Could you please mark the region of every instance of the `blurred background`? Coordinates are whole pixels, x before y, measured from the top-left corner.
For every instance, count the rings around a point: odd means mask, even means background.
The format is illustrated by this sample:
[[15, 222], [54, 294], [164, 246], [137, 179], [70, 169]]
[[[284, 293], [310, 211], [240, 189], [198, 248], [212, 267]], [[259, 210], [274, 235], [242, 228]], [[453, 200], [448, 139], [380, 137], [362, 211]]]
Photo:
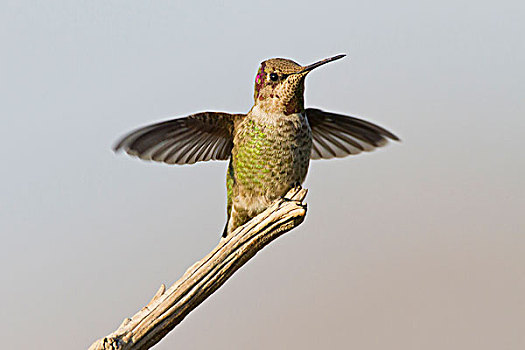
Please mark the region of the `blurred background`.
[[2, 347], [8, 349], [56, 349], [87, 348], [93, 341], [115, 330], [124, 318], [132, 315], [148, 302], [161, 283], [171, 284], [217, 244], [225, 221], [225, 162], [209, 162], [186, 167], [143, 162], [111, 151], [111, 146], [124, 133], [149, 123], [205, 110], [247, 112], [252, 104], [254, 78], [260, 61], [273, 57], [288, 57], [304, 65], [341, 52], [349, 56], [309, 74], [306, 83], [306, 105], [362, 117], [394, 131], [404, 140], [373, 152], [338, 160], [312, 162], [307, 182], [309, 211], [305, 223], [264, 249], [158, 345], [155, 349], [322, 349], [525, 349], [525, 162], [523, 154], [525, 123], [525, 23], [525, 4], [521, 1], [296, 1], [192, 1], [47, 1], [3, 0], [0, 5], [0, 155], [2, 162], [0, 188]]

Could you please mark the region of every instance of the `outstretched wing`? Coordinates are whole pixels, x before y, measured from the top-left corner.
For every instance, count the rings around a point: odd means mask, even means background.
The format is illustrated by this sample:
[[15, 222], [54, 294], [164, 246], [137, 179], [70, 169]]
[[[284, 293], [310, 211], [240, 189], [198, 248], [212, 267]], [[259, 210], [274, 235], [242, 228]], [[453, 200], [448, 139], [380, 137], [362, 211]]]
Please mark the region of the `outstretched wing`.
[[115, 151], [123, 150], [127, 153], [145, 160], [152, 160], [172, 164], [192, 164], [199, 161], [218, 160], [224, 160], [229, 159], [233, 145], [233, 135], [234, 123], [245, 115], [239, 114], [232, 114], [217, 112], [202, 112], [182, 118], [165, 121], [138, 129], [123, 137], [114, 147]]
[[388, 139], [399, 141], [398, 137], [385, 129], [374, 124], [357, 118], [323, 111], [318, 109], [308, 108], [305, 112], [312, 131], [313, 144], [312, 148], [311, 159], [328, 159], [336, 157], [343, 157], [353, 154], [357, 154], [363, 151], [370, 151], [377, 147], [385, 146]]

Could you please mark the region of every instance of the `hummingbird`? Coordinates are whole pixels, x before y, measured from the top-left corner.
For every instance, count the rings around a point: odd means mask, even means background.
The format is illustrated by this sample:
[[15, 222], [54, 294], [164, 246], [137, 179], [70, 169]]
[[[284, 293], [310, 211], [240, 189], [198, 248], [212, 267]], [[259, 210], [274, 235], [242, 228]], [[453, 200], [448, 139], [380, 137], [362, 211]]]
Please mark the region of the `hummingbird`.
[[290, 189], [304, 183], [311, 159], [322, 159], [339, 158], [384, 146], [389, 139], [399, 141], [398, 137], [382, 127], [358, 118], [304, 107], [305, 78], [314, 69], [344, 57], [343, 54], [321, 60], [310, 65], [302, 66], [290, 59], [274, 58], [262, 61], [255, 78], [254, 105], [247, 114], [233, 114], [222, 112], [203, 112], [142, 127], [124, 136], [114, 147], [115, 151], [123, 150], [132, 156], [169, 164], [192, 164], [197, 162], [213, 160], [229, 160], [226, 177], [227, 201], [227, 219], [222, 236], [227, 237], [237, 228], [266, 209], [274, 200], [285, 195]]

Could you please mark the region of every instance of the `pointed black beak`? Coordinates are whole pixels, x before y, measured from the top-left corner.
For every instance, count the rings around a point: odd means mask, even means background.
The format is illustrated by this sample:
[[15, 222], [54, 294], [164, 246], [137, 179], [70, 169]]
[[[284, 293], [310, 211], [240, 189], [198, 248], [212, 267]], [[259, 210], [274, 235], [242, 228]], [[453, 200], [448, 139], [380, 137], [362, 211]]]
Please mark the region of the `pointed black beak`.
[[303, 68], [294, 74], [296, 74], [307, 73], [316, 68], [321, 66], [325, 64], [342, 58], [346, 56], [346, 54], [341, 54], [328, 58], [324, 59], [315, 63], [302, 67]]

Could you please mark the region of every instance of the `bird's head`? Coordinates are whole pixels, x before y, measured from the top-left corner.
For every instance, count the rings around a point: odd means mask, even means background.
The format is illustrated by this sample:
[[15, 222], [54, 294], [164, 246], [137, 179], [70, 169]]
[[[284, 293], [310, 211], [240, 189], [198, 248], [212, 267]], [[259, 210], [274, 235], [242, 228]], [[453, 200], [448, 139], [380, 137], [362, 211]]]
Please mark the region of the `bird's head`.
[[255, 89], [254, 93], [255, 105], [259, 106], [262, 110], [268, 113], [283, 113], [287, 115], [294, 113], [301, 113], [304, 109], [304, 81], [307, 74], [314, 69], [320, 66], [344, 57], [346, 55], [337, 55], [306, 66], [302, 66], [293, 61], [288, 59], [278, 58], [269, 59], [261, 63], [255, 79]]

